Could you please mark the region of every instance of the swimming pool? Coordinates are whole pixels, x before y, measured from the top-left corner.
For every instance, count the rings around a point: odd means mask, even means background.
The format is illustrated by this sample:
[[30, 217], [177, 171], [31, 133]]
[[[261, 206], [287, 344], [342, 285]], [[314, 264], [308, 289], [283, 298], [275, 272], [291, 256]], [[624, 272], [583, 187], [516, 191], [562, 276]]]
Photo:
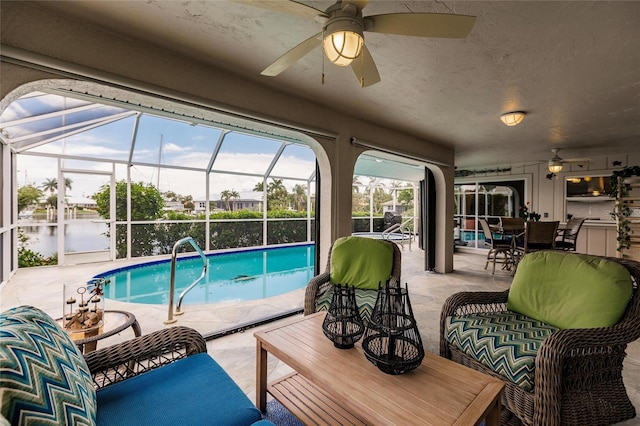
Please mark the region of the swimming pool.
[[[203, 304], [261, 299], [286, 293], [304, 287], [314, 275], [314, 244], [306, 244], [293, 246], [253, 249], [207, 255], [208, 267], [205, 279], [187, 293], [182, 304]], [[108, 278], [111, 282], [105, 286], [105, 298], [125, 302], [151, 304], [168, 304], [169, 295], [171, 260], [150, 262], [101, 273], [95, 276]], [[176, 263], [176, 275], [175, 298], [202, 274], [202, 259], [198, 256], [180, 259]]]

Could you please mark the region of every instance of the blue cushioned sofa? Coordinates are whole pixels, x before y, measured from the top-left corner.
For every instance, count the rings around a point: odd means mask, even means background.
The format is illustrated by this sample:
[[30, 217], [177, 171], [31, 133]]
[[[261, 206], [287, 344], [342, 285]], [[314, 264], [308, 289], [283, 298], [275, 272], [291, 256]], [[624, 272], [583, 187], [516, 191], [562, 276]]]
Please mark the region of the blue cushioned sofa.
[[606, 425], [635, 417], [635, 409], [629, 400], [621, 374], [627, 345], [640, 337], [640, 263], [632, 260], [608, 258], [555, 251], [542, 251], [525, 255], [519, 264], [510, 289], [502, 292], [460, 292], [449, 297], [443, 306], [440, 325], [440, 355], [503, 380], [505, 384], [502, 401], [504, 406], [502, 424], [562, 426]]
[[37, 425], [213, 425], [232, 426], [255, 425], [265, 426], [274, 424], [262, 419], [261, 413], [223, 369], [206, 352], [205, 341], [197, 331], [184, 327], [171, 327], [93, 352], [83, 357], [76, 346], [52, 318], [37, 308], [24, 306], [10, 309], [0, 314], [0, 391], [1, 411], [0, 424]]

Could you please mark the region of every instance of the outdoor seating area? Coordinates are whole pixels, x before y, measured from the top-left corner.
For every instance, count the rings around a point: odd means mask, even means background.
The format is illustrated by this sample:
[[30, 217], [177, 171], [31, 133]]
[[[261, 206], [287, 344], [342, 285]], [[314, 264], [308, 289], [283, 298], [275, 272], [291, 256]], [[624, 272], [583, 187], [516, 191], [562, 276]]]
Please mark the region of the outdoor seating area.
[[[503, 292], [509, 288], [513, 279], [509, 273], [497, 273], [493, 275], [483, 269], [486, 260], [484, 254], [460, 253], [455, 255], [456, 271], [450, 274], [430, 274], [423, 271], [423, 260], [420, 251], [402, 253], [401, 274], [403, 284], [407, 282], [413, 307], [426, 352], [435, 355], [439, 353], [440, 337], [439, 325], [440, 315], [444, 302], [451, 294], [462, 291], [485, 292]], [[206, 342], [206, 351], [231, 378], [248, 398], [255, 403], [256, 385], [256, 341], [251, 330], [243, 333], [236, 333]], [[20, 271], [10, 285], [22, 289], [20, 293], [13, 294], [5, 287], [0, 294], [4, 305], [19, 299], [37, 306], [45, 306], [52, 315], [57, 315], [59, 308], [59, 297], [56, 282], [73, 279], [83, 275], [89, 266], [80, 265], [66, 268], [35, 268]], [[634, 341], [626, 347], [627, 356], [622, 362], [624, 366], [622, 373], [626, 390], [635, 406], [640, 406], [640, 342]], [[128, 304], [127, 309], [135, 313], [143, 332], [142, 340], [154, 330], [167, 328], [162, 323], [165, 315], [156, 315], [149, 305]], [[290, 368], [278, 359], [270, 358], [267, 364], [269, 381], [290, 372]], [[120, 334], [98, 342], [98, 354], [107, 354], [111, 351], [100, 352], [111, 344], [132, 339], [134, 334], [128, 329]], [[198, 313], [200, 322], [208, 321], [210, 329], [225, 310], [221, 309], [219, 313], [210, 307]], [[248, 303], [246, 308], [234, 304], [232, 316], [230, 310], [228, 319], [248, 317], [256, 306]], [[203, 326], [192, 321], [193, 314], [186, 313], [177, 324]], [[277, 322], [256, 327], [255, 331], [270, 329], [290, 320], [285, 319]], [[106, 309], [125, 308], [122, 304], [113, 305], [108, 299]], [[37, 286], [30, 288], [37, 291], [28, 291], [28, 283], [38, 282]], [[636, 424], [633, 418], [620, 424], [625, 425]], [[44, 269], [49, 280], [40, 278]], [[300, 292], [296, 295], [301, 301], [304, 297], [304, 293]], [[148, 345], [146, 341], [138, 340], [144, 346]], [[124, 360], [128, 355], [116, 355]], [[209, 319], [202, 317], [206, 313]]]

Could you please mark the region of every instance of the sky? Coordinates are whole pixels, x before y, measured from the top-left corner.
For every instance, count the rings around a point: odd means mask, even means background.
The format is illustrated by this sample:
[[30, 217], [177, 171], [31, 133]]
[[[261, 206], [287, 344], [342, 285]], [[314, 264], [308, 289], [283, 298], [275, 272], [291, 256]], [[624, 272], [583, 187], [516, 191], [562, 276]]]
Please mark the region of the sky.
[[[64, 175], [72, 180], [70, 194], [74, 196], [91, 196], [110, 178], [103, 172], [111, 172], [114, 166], [102, 160], [128, 161], [135, 120], [131, 117], [34, 148], [30, 152], [49, 154], [67, 153], [76, 157], [84, 157], [98, 161], [63, 160], [63, 170], [81, 170], [88, 173], [70, 172]], [[133, 162], [206, 170], [223, 131], [205, 126], [194, 126], [184, 122], [143, 115], [138, 126], [132, 158]], [[264, 174], [283, 142], [246, 134], [230, 133], [225, 136], [213, 167], [210, 184], [210, 194], [219, 194], [222, 190], [251, 191], [262, 179], [257, 176], [243, 176], [223, 172]], [[181, 195], [191, 195], [197, 199], [204, 199], [206, 192], [206, 174], [202, 171], [185, 170], [137, 164], [131, 167], [132, 181], [155, 184], [162, 192], [172, 191]], [[306, 181], [315, 171], [315, 155], [309, 147], [293, 144], [286, 147], [272, 171], [272, 175], [301, 179], [282, 181], [289, 190], [296, 184], [306, 185]], [[20, 155], [18, 159], [18, 185], [32, 184], [40, 187], [45, 180], [57, 177], [57, 159]], [[115, 164], [116, 180], [126, 179], [127, 169], [125, 164]]]
[[[227, 133], [224, 129], [143, 113], [136, 124], [135, 111], [57, 95], [34, 92], [12, 103], [0, 116], [3, 135], [20, 141], [15, 146], [29, 147], [28, 152], [52, 155], [70, 155], [76, 159], [62, 159], [63, 176], [71, 180], [71, 187], [66, 196], [90, 197], [108, 182], [113, 171], [117, 181], [127, 179], [127, 163], [130, 157], [134, 164], [130, 170], [132, 182], [152, 183], [162, 192], [172, 191], [180, 195], [189, 195], [204, 201], [207, 192], [204, 172], [209, 166], [216, 148], [220, 144], [210, 177], [210, 195], [214, 196], [225, 190], [241, 192], [251, 191], [259, 183], [283, 144], [281, 140], [236, 131]], [[282, 183], [290, 190], [297, 184], [305, 185], [315, 170], [315, 155], [309, 146], [296, 143], [286, 146], [269, 176], [288, 177]], [[19, 187], [29, 183], [39, 188], [47, 179], [58, 178], [58, 158], [19, 154], [17, 162], [17, 179]], [[46, 141], [61, 134], [60, 128], [66, 128], [65, 137], [50, 142]], [[174, 166], [182, 169], [169, 168], [165, 166]], [[248, 176], [237, 173], [254, 174]]]

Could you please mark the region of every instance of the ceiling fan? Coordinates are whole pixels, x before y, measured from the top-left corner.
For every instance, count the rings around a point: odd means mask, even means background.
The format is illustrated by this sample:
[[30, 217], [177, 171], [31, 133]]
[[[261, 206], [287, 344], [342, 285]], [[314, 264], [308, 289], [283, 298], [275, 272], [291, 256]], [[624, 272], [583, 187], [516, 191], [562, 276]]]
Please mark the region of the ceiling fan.
[[314, 35], [292, 48], [260, 73], [266, 76], [276, 76], [291, 66], [314, 49], [322, 44], [327, 58], [338, 66], [351, 66], [362, 87], [370, 86], [380, 81], [380, 77], [374, 61], [364, 42], [364, 31], [398, 35], [445, 38], [466, 38], [473, 26], [477, 17], [462, 15], [426, 13], [397, 13], [363, 16], [362, 11], [369, 0], [338, 0], [324, 11], [312, 7], [295, 1], [261, 0], [236, 0], [237, 2], [288, 14], [313, 19], [322, 24], [322, 31]]
[[564, 164], [567, 163], [582, 164], [590, 162], [590, 158], [580, 158], [564, 159], [559, 156], [558, 153], [560, 150], [560, 148], [554, 148], [550, 150], [553, 154], [553, 156], [548, 162], [548, 168], [551, 173], [559, 173], [562, 169]]

